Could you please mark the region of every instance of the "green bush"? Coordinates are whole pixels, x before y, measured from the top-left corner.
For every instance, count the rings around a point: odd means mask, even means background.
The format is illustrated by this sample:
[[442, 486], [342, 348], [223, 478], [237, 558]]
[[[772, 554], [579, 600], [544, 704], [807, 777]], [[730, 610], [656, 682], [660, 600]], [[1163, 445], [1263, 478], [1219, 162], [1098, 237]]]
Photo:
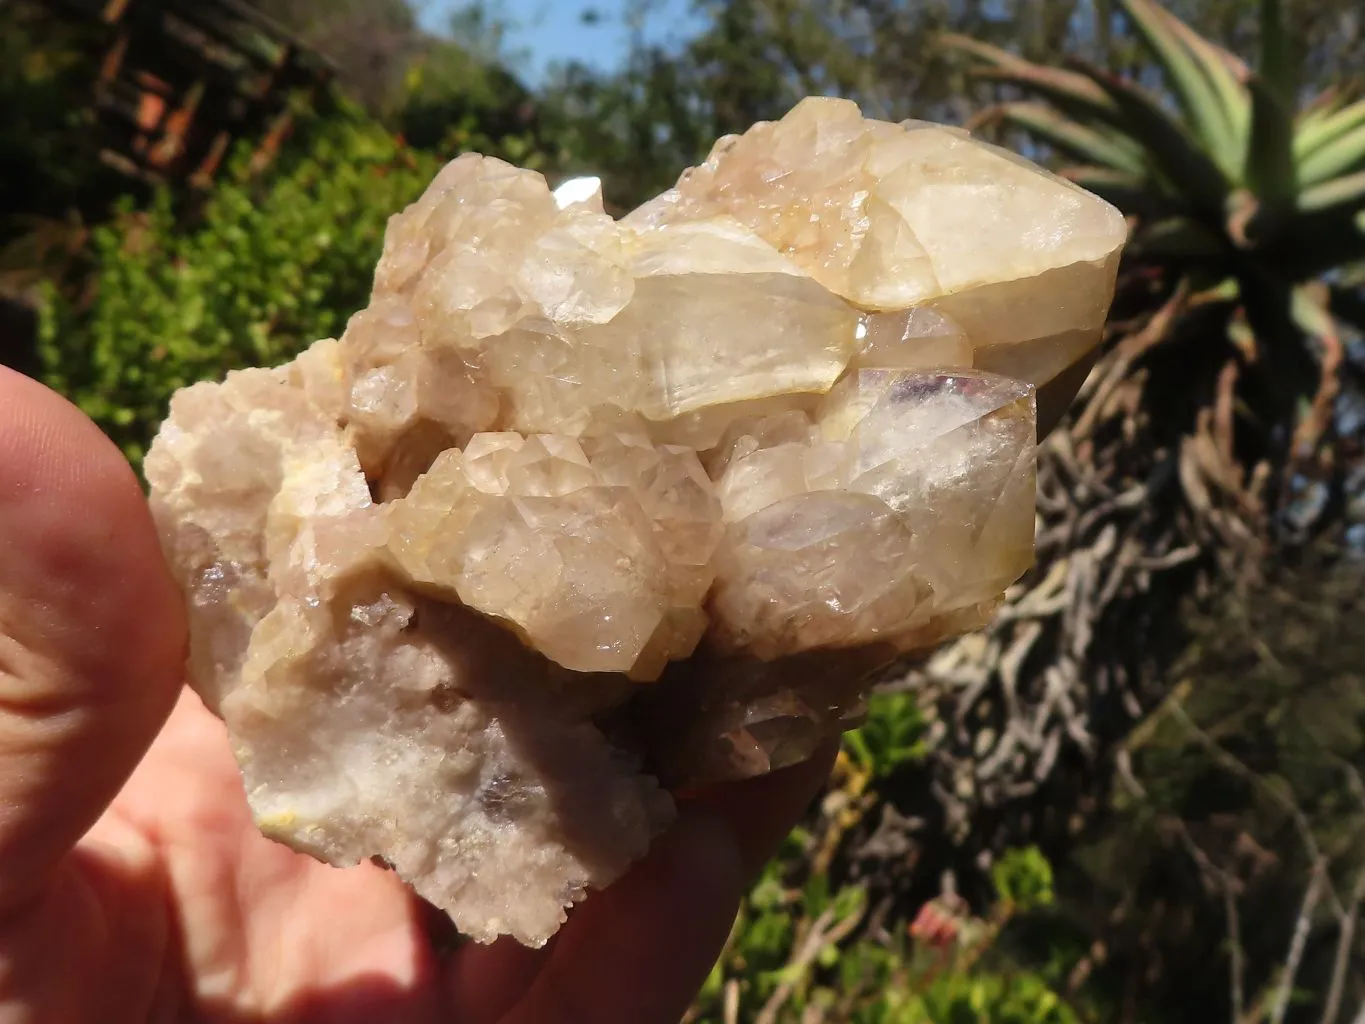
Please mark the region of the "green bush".
[[884, 778], [900, 765], [922, 757], [926, 749], [923, 736], [925, 729], [923, 716], [914, 696], [908, 693], [875, 693], [870, 699], [867, 720], [863, 726], [846, 734], [844, 738], [844, 750], [861, 771], [873, 778]]
[[1036, 849], [1012, 851], [995, 871], [1001, 900], [987, 920], [937, 901], [926, 908], [912, 926], [888, 920], [874, 928], [866, 927], [870, 915], [865, 890], [852, 884], [832, 893], [826, 875], [812, 875], [800, 886], [785, 881], [807, 864], [813, 836], [798, 830], [744, 901], [726, 951], [709, 976], [689, 1019], [710, 1024], [724, 1020], [727, 1001], [738, 1010], [737, 1020], [763, 1020], [792, 1024], [811, 1019], [866, 1024], [1079, 1024], [1080, 1019], [1038, 972], [1017, 970], [995, 950], [996, 939], [1014, 916], [1051, 902], [1051, 871]]
[[283, 362], [314, 340], [338, 333], [349, 314], [366, 303], [388, 216], [415, 198], [436, 171], [434, 158], [403, 147], [385, 131], [349, 109], [309, 125], [266, 178], [252, 178], [244, 151], [199, 211], [183, 217], [165, 191], [147, 209], [136, 212], [125, 202], [115, 218], [92, 233], [94, 273], [88, 295], [74, 302], [50, 289], [40, 322], [40, 352], [46, 383], [70, 397], [122, 447], [132, 461], [138, 463], [174, 389], [242, 366]]
[[1019, 969], [999, 938], [1018, 918], [1053, 904], [1052, 866], [1036, 847], [1010, 851], [993, 866], [996, 902], [983, 918], [949, 896], [925, 905], [912, 923], [884, 913], [863, 885], [832, 883], [825, 854], [884, 793], [901, 768], [924, 757], [926, 724], [913, 694], [884, 692], [871, 698], [867, 723], [846, 735], [835, 786], [811, 829], [796, 829], [744, 901], [728, 942], [687, 1019], [698, 1024], [733, 1020], [788, 1024], [810, 1020], [872, 1024], [1076, 1024], [1082, 1019], [1049, 984], [1051, 973]]

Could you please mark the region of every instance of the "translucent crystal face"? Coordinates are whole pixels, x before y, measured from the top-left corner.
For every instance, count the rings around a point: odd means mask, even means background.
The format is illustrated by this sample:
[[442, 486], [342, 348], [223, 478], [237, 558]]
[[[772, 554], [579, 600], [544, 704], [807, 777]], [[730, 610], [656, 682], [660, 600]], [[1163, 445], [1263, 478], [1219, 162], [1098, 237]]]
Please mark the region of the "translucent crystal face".
[[863, 674], [889, 658], [978, 625], [1033, 558], [1034, 388], [1067, 367], [1099, 340], [1126, 226], [1112, 207], [1031, 165], [949, 128], [868, 121], [842, 100], [806, 100], [782, 120], [725, 140], [674, 188], [617, 223], [603, 212], [599, 183], [579, 179], [552, 193], [540, 175], [472, 154], [451, 162], [416, 203], [392, 218], [371, 301], [338, 340], [322, 340], [285, 367], [244, 371], [181, 391], [145, 465], [167, 553], [187, 592], [192, 620], [191, 683], [228, 724], [260, 825], [273, 836], [339, 865], [379, 855], [474, 938], [544, 943], [586, 888], [606, 884], [643, 852], [673, 814], [665, 784], [757, 773], [800, 757], [855, 715]]

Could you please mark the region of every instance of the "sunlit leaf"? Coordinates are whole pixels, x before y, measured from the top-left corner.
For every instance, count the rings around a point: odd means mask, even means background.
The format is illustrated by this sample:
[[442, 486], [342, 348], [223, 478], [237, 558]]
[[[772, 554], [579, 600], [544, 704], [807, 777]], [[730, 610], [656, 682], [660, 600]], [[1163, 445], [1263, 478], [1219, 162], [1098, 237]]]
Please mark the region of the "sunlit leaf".
[[1111, 124], [1120, 124], [1121, 115], [1117, 107], [1098, 84], [1083, 74], [1036, 64], [1002, 49], [969, 37], [951, 34], [940, 37], [940, 45], [966, 53], [982, 61], [986, 65], [973, 70], [978, 76], [1020, 87], [1050, 102], [1064, 113], [1076, 118], [1093, 117]]
[[1298, 207], [1303, 211], [1317, 213], [1332, 211], [1349, 218], [1365, 203], [1365, 170], [1305, 190], [1299, 197]]
[[1365, 120], [1360, 126], [1328, 143], [1321, 146], [1299, 163], [1299, 177], [1305, 188], [1325, 183], [1338, 176], [1365, 168]]
[[1166, 177], [1188, 193], [1196, 205], [1211, 213], [1220, 212], [1231, 187], [1229, 178], [1182, 125], [1168, 114], [1152, 96], [1134, 84], [1117, 76], [1095, 69], [1092, 74], [1123, 112], [1133, 137], [1145, 147], [1155, 165]]
[[[1233, 142], [1239, 147], [1244, 145], [1250, 122], [1250, 101], [1243, 84], [1250, 71], [1246, 63], [1234, 54], [1206, 39], [1164, 8], [1158, 7], [1159, 15], [1165, 22], [1172, 33], [1182, 40], [1195, 56], [1220, 96], [1233, 128]], [[1235, 160], [1240, 158], [1240, 150], [1232, 155]]]
[[1136, 176], [1145, 175], [1144, 152], [1129, 139], [1091, 127], [1066, 117], [1050, 107], [1038, 103], [1018, 102], [999, 105], [993, 111], [1000, 119], [1024, 129], [1071, 158], [1094, 163]]
[[1324, 108], [1317, 117], [1307, 116], [1302, 117], [1295, 139], [1295, 156], [1301, 161], [1312, 156], [1319, 150], [1365, 124], [1365, 101], [1359, 101], [1346, 107]]
[[1210, 75], [1206, 63], [1200, 60], [1181, 37], [1172, 30], [1161, 9], [1149, 0], [1122, 0], [1123, 8], [1158, 60], [1189, 123], [1192, 133], [1215, 159], [1225, 174], [1231, 175], [1237, 172], [1236, 162], [1239, 148], [1231, 114]]

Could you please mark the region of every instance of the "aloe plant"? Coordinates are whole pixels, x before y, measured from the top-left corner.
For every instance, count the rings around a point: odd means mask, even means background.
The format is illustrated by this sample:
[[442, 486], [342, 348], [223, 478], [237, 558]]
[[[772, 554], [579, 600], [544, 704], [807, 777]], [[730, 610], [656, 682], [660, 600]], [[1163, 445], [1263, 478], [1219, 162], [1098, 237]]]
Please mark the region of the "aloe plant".
[[1365, 261], [1365, 100], [1350, 102], [1334, 89], [1299, 105], [1299, 68], [1286, 33], [1279, 0], [1261, 0], [1261, 51], [1255, 68], [1199, 35], [1152, 0], [1119, 0], [1161, 71], [1176, 109], [1128, 80], [1076, 60], [1066, 69], [1045, 68], [978, 41], [955, 36], [950, 43], [982, 61], [981, 73], [1037, 97], [998, 105], [983, 114], [1021, 128], [1077, 163], [1062, 173], [1144, 219], [1136, 243], [1142, 252], [1204, 259], [1216, 268], [1236, 271], [1248, 253], [1266, 268], [1294, 282], [1309, 280], [1342, 265]]
[[949, 45], [974, 57], [978, 75], [1012, 87], [1024, 97], [990, 106], [977, 119], [1022, 131], [1069, 163], [1060, 173], [1119, 206], [1133, 218], [1132, 256], [1170, 271], [1197, 291], [1231, 297], [1239, 315], [1228, 319], [1234, 329], [1245, 320], [1260, 363], [1283, 401], [1277, 413], [1315, 419], [1319, 436], [1325, 429], [1322, 402], [1312, 398], [1332, 390], [1326, 378], [1335, 373], [1336, 327], [1341, 320], [1365, 331], [1365, 306], [1358, 271], [1365, 263], [1365, 101], [1332, 89], [1309, 99], [1301, 95], [1299, 63], [1278, 0], [1260, 0], [1260, 51], [1253, 66], [1201, 36], [1152, 0], [1118, 0], [1119, 7], [1138, 32], [1164, 82], [1162, 95], [1099, 67], [1073, 60], [1061, 68], [1041, 66], [977, 40], [950, 36]]

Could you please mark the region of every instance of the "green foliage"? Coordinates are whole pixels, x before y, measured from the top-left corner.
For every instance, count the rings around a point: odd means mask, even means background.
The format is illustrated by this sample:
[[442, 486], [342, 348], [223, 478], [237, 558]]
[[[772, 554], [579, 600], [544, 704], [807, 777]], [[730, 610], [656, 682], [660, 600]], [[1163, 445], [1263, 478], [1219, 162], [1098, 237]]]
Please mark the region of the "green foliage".
[[[979, 114], [977, 123], [1005, 125], [1051, 149], [1066, 164], [1061, 173], [1118, 205], [1137, 220], [1129, 254], [1202, 291], [1233, 282], [1257, 353], [1250, 358], [1260, 393], [1243, 392], [1242, 398], [1271, 422], [1304, 428], [1309, 451], [1325, 429], [1322, 412], [1307, 421], [1308, 401], [1324, 386], [1312, 339], [1335, 334], [1330, 308], [1345, 308], [1330, 293], [1353, 291], [1332, 279], [1344, 267], [1365, 263], [1365, 101], [1348, 102], [1338, 89], [1326, 89], [1300, 108], [1298, 86], [1306, 70], [1289, 44], [1280, 2], [1260, 0], [1259, 55], [1253, 66], [1198, 34], [1153, 0], [1119, 0], [1118, 5], [1147, 57], [1144, 76], [1123, 76], [1086, 63], [1065, 71], [1025, 61], [1013, 52], [960, 36], [948, 42], [981, 63], [981, 75], [1029, 98], [1010, 98]], [[1228, 336], [1229, 352], [1236, 353], [1237, 339]]]
[[555, 170], [568, 159], [566, 145], [572, 141], [555, 137], [554, 126], [543, 117], [539, 100], [513, 73], [496, 61], [479, 55], [456, 42], [428, 42], [407, 68], [398, 109], [386, 119], [407, 144], [448, 158], [471, 151], [500, 157], [519, 166], [546, 172]]
[[[1060, 875], [1066, 915], [1079, 922], [1105, 921], [1096, 933], [1110, 960], [1096, 971], [1095, 983], [1119, 990], [1171, 1023], [1233, 1019], [1233, 991], [1246, 1008], [1286, 1001], [1291, 1022], [1348, 1019], [1365, 1003], [1365, 940], [1349, 921], [1352, 906], [1365, 895], [1365, 669], [1365, 648], [1359, 628], [1365, 577], [1350, 564], [1333, 569], [1315, 565], [1281, 573], [1246, 600], [1230, 598], [1195, 619], [1196, 641], [1179, 669], [1184, 680], [1127, 742], [1128, 776]], [[1297, 934], [1303, 935], [1299, 953], [1292, 957]]]
[[404, 0], [285, 0], [262, 7], [334, 61], [343, 90], [410, 146], [450, 158], [468, 150], [501, 156], [521, 166], [543, 169], [555, 165], [563, 150], [542, 125], [541, 108], [547, 98], [553, 106], [557, 98], [538, 96], [519, 79], [504, 44], [507, 25], [481, 2], [459, 4], [450, 13], [448, 34], [431, 33], [421, 28], [414, 5]]
[[1020, 61], [1016, 55], [968, 39], [956, 44], [983, 61], [991, 78], [1047, 100], [1047, 107], [1028, 101], [1006, 101], [981, 116], [1013, 124], [1076, 162], [1065, 173], [1144, 219], [1134, 243], [1155, 259], [1169, 249], [1171, 236], [1181, 239], [1180, 258], [1196, 262], [1212, 280], [1248, 277], [1247, 259], [1261, 275], [1272, 274], [1292, 285], [1339, 266], [1365, 260], [1365, 235], [1353, 223], [1365, 202], [1365, 102], [1347, 103], [1334, 91], [1325, 92], [1296, 112], [1299, 66], [1288, 48], [1279, 3], [1261, 0], [1260, 58], [1255, 69], [1196, 33], [1152, 0], [1120, 0], [1120, 6], [1147, 50], [1177, 113], [1171, 113], [1161, 95], [1099, 68], [1059, 71]]
[[[1010, 105], [1007, 120], [1078, 161], [1074, 175], [1145, 220], [1148, 252], [1161, 265], [1243, 277], [1259, 261], [1293, 279], [1338, 262], [1365, 226], [1340, 215], [1359, 206], [1362, 109], [1344, 88], [1294, 113], [1294, 77], [1316, 92], [1327, 75], [1360, 63], [1365, 37], [1343, 31], [1359, 0], [1286, 0], [1286, 22], [1306, 59], [1292, 70], [1287, 50], [1268, 48], [1258, 78], [1211, 44], [1178, 30], [1149, 3], [1128, 0], [1129, 19], [1103, 18], [1104, 0], [910, 4], [897, 0], [701, 0], [697, 39], [636, 47], [620, 75], [570, 65], [536, 91], [519, 82], [497, 50], [423, 34], [404, 0], [289, 0], [277, 12], [343, 64], [343, 80], [406, 145], [355, 112], [309, 124], [266, 178], [252, 178], [240, 157], [200, 208], [186, 211], [167, 193], [145, 206], [129, 202], [91, 240], [95, 275], [85, 295], [48, 295], [42, 342], [46, 381], [71, 396], [138, 461], [173, 389], [245, 364], [279, 362], [317, 338], [336, 334], [366, 298], [386, 219], [425, 186], [441, 156], [473, 148], [547, 171], [600, 172], [616, 208], [631, 206], [669, 184], [720, 135], [782, 112], [804, 92], [848, 94], [877, 116], [965, 119], [977, 97], [1002, 82], [1043, 102]], [[846, 737], [837, 788], [754, 885], [689, 1019], [870, 1024], [1065, 1024], [1112, 1019], [1078, 998], [1069, 979], [1083, 966], [1109, 995], [1134, 987], [1159, 1020], [1229, 1019], [1223, 996], [1230, 942], [1220, 884], [1236, 881], [1248, 1004], [1274, 995], [1311, 866], [1289, 801], [1304, 814], [1335, 891], [1345, 900], [1362, 876], [1362, 798], [1351, 785], [1365, 730], [1358, 652], [1334, 632], [1323, 650], [1304, 650], [1322, 614], [1295, 617], [1298, 640], [1277, 637], [1267, 660], [1253, 642], [1276, 634], [1262, 619], [1233, 645], [1217, 630], [1208, 644], [1225, 662], [1204, 660], [1190, 673], [1226, 678], [1179, 697], [1196, 731], [1167, 712], [1131, 745], [1140, 794], [1125, 793], [1078, 858], [1050, 861], [1034, 846], [1007, 851], [989, 868], [996, 895], [973, 908], [947, 895], [906, 912], [905, 869], [889, 883], [872, 869], [849, 870], [847, 850], [908, 777], [917, 780], [932, 737], [917, 698], [905, 692], [874, 695], [866, 724]], [[83, 124], [71, 116], [76, 51], [44, 51], [14, 32], [0, 41], [0, 84], [16, 117], [0, 129], [0, 149], [28, 161], [16, 204], [51, 183], [54, 212], [82, 187], [71, 147]], [[1325, 895], [1309, 915], [1309, 940], [1291, 992], [1295, 1007], [1321, 1004], [1334, 976], [1339, 925]], [[1243, 0], [1175, 0], [1164, 8], [1247, 53], [1258, 37], [1254, 5]], [[993, 74], [973, 79], [932, 43], [946, 31], [970, 34]], [[1334, 308], [1365, 323], [1359, 284], [1335, 277]], [[945, 863], [936, 835], [915, 835], [920, 875]], [[1063, 51], [1108, 70], [1055, 71]], [[1222, 873], [1202, 869], [1180, 837], [1181, 827]], [[1177, 359], [1180, 392], [1198, 392], [1188, 360]], [[1352, 979], [1341, 1000], [1353, 1012], [1365, 991]], [[1362, 956], [1359, 937], [1344, 951], [1354, 978]]]
[[1008, 850], [993, 866], [991, 874], [998, 896], [1010, 913], [1029, 911], [1052, 904], [1054, 898], [1053, 887], [1054, 882], [1051, 864], [1036, 846]]
[[445, 148], [482, 151], [526, 127], [533, 106], [531, 94], [515, 77], [499, 65], [483, 62], [452, 43], [431, 47], [409, 66], [403, 85], [404, 97], [395, 122], [406, 142], [419, 148]]
[[414, 6], [406, 0], [253, 0], [254, 4], [297, 34], [304, 43], [329, 57], [347, 94], [375, 116], [389, 114], [401, 93], [401, 81], [408, 61], [424, 42]]
[[[774, 1024], [793, 1024], [810, 1018], [865, 1024], [1079, 1024], [1078, 1016], [1040, 974], [1015, 968], [992, 953], [999, 932], [1026, 902], [1000, 904], [989, 922], [942, 910], [942, 931], [916, 936], [909, 932], [859, 931], [869, 913], [864, 889], [849, 884], [832, 893], [827, 878], [816, 874], [799, 886], [784, 881], [800, 864], [811, 837], [798, 832], [750, 893], [738, 917], [727, 950], [711, 973], [688, 1020], [719, 1023], [727, 1003], [738, 1010], [736, 1020], [756, 1020], [766, 1011]], [[1009, 883], [1039, 902], [1050, 900], [1050, 870], [1036, 850], [1012, 851], [1004, 860]]]
[[877, 778], [884, 778], [901, 765], [922, 757], [925, 751], [924, 736], [925, 725], [922, 713], [913, 695], [905, 692], [875, 694], [870, 698], [867, 720], [863, 726], [846, 734], [844, 738], [845, 749], [860, 771]]
[[909, 997], [905, 1008], [866, 1018], [870, 1024], [1076, 1024], [1078, 1017], [1046, 983], [1034, 975], [969, 974], [951, 973], [938, 978], [923, 995]]
[[1052, 987], [1047, 974], [1017, 968], [996, 943], [1016, 916], [1050, 906], [1054, 900], [1052, 868], [1039, 849], [1031, 847], [1006, 851], [992, 869], [998, 899], [985, 917], [973, 917], [959, 899], [934, 900], [924, 906], [912, 925], [885, 919], [885, 907], [873, 908], [865, 884], [832, 881], [821, 852], [879, 798], [879, 787], [895, 784], [899, 770], [922, 760], [926, 752], [924, 715], [913, 693], [881, 691], [871, 696], [865, 725], [845, 736], [839, 791], [830, 796], [821, 832], [795, 829], [744, 901], [728, 942], [687, 1019], [707, 1023], [731, 1019], [793, 1024], [811, 1018], [855, 1024], [1076, 1024], [1080, 1020]]
[[339, 332], [351, 312], [365, 305], [388, 216], [417, 196], [436, 170], [432, 158], [401, 148], [386, 132], [352, 112], [311, 125], [266, 181], [249, 177], [244, 153], [194, 217], [182, 220], [169, 193], [161, 192], [148, 210], [135, 211], [126, 204], [116, 219], [94, 231], [92, 243], [95, 274], [93, 292], [85, 301], [70, 301], [50, 289], [42, 319], [40, 347], [46, 382], [75, 401], [138, 462], [173, 390], [241, 366], [282, 362], [313, 341]]
[[[552, 135], [606, 178], [608, 199], [623, 207], [633, 206], [672, 181], [680, 167], [700, 160], [718, 135], [743, 129], [755, 120], [778, 116], [805, 94], [843, 95], [859, 101], [868, 113], [895, 120], [910, 116], [958, 122], [971, 116], [988, 95], [937, 42], [943, 33], [958, 33], [1008, 49], [1029, 60], [1053, 64], [1073, 56], [1147, 80], [1151, 64], [1131, 25], [1112, 17], [1112, 0], [994, 0], [990, 3], [909, 3], [904, 0], [695, 0], [689, 6], [695, 37], [651, 43], [663, 33], [638, 33], [624, 70], [610, 75], [578, 63], [558, 69], [540, 98], [543, 117], [556, 124]], [[1341, 86], [1344, 69], [1360, 70], [1365, 52], [1365, 34], [1358, 32], [1358, 0], [1290, 0], [1287, 19], [1301, 45], [1305, 87]], [[1240, 47], [1255, 39], [1255, 5], [1244, 0], [1177, 0], [1167, 5], [1201, 31]], [[645, 11], [645, 20], [661, 6], [652, 0], [634, 0], [624, 6]]]
[[9, 0], [0, 14], [4, 27], [0, 34], [0, 143], [0, 294], [21, 294], [37, 280], [66, 270], [71, 250], [80, 248], [83, 220], [107, 215], [108, 206], [128, 183], [99, 162], [91, 140], [95, 123], [89, 105], [96, 69], [88, 30], [69, 24], [36, 0]]
[[77, 102], [87, 89], [91, 69], [79, 32], [58, 23], [34, 3], [20, 2], [5, 8], [5, 31], [0, 34], [0, 103], [7, 114], [0, 122], [0, 164], [6, 169], [0, 177], [0, 214], [49, 212], [53, 193], [70, 193], [93, 171], [91, 154], [78, 152], [81, 133], [89, 131], [89, 119]]
[[869, 904], [869, 891], [862, 883], [833, 883], [819, 852], [878, 798], [877, 787], [892, 784], [900, 769], [921, 760], [926, 752], [924, 716], [914, 695], [902, 691], [873, 694], [865, 725], [845, 736], [841, 791], [831, 795], [832, 806], [844, 806], [826, 819], [823, 836], [801, 828], [793, 832], [743, 902], [726, 949], [709, 976], [689, 1016], [689, 1021], [760, 1020], [781, 1024], [816, 1019], [864, 1024], [1075, 1024], [1080, 1020], [1040, 972], [1018, 969], [995, 948], [1002, 931], [1019, 915], [1049, 906], [1054, 900], [1052, 868], [1038, 848], [1009, 850], [992, 869], [998, 900], [985, 918], [973, 917], [958, 900], [935, 900], [925, 906], [912, 926], [889, 922]]

